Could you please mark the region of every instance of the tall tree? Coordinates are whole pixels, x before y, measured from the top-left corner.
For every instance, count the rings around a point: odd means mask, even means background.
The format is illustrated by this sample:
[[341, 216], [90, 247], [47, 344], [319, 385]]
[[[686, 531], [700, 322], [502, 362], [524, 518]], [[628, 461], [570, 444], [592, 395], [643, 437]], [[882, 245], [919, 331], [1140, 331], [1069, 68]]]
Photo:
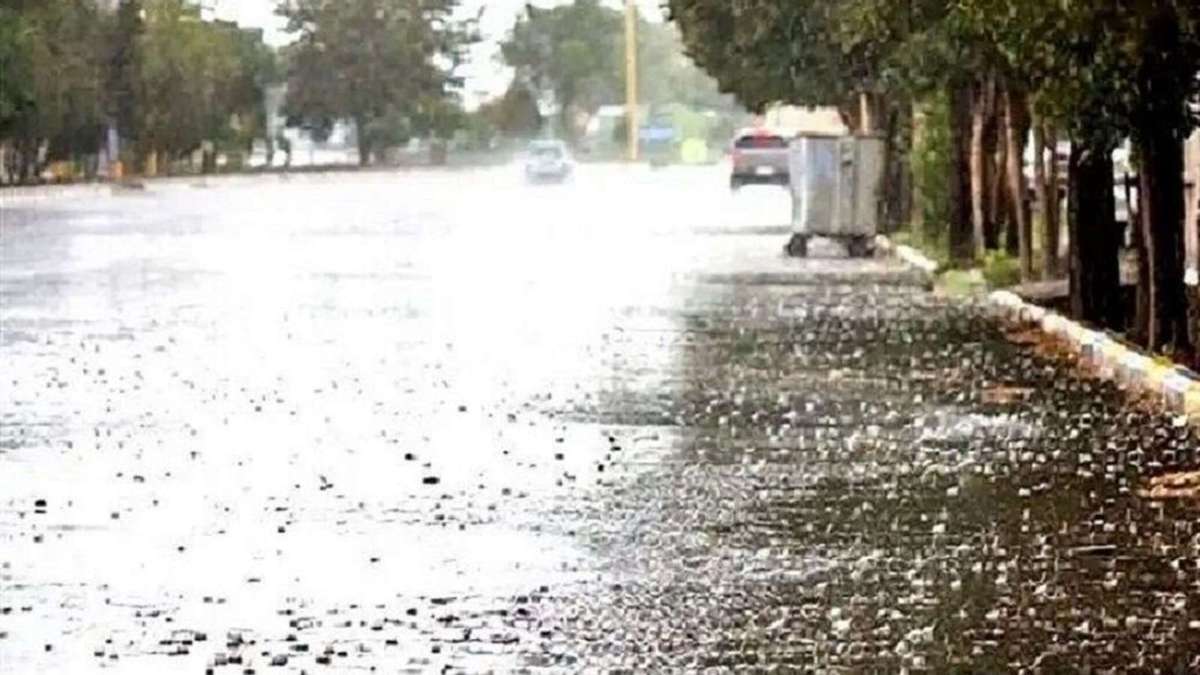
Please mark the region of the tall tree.
[[517, 71], [518, 79], [527, 83], [541, 95], [549, 95], [559, 110], [559, 126], [568, 139], [575, 139], [578, 133], [574, 120], [576, 113], [589, 113], [602, 103], [620, 100], [623, 84], [621, 48], [622, 20], [618, 12], [600, 4], [599, 0], [575, 0], [571, 4], [542, 9], [527, 4], [525, 13], [518, 18], [500, 49], [505, 63]]
[[35, 109], [36, 101], [33, 64], [30, 57], [34, 38], [34, 30], [25, 16], [16, 10], [0, 6], [0, 72], [5, 80], [0, 89], [0, 138], [8, 138], [15, 135], [23, 120]]
[[121, 136], [128, 139], [136, 139], [140, 131], [138, 124], [139, 63], [138, 48], [144, 29], [144, 14], [143, 0], [120, 0], [109, 38], [107, 90], [109, 94], [107, 107], [108, 121], [115, 126]]
[[1132, 3], [1124, 22], [1130, 39], [1128, 49], [1136, 64], [1131, 111], [1131, 134], [1143, 163], [1140, 168], [1141, 224], [1149, 268], [1149, 305], [1145, 335], [1149, 347], [1190, 355], [1193, 350], [1188, 328], [1186, 289], [1184, 283], [1184, 230], [1183, 141], [1196, 123], [1194, 106], [1198, 92], [1197, 76], [1200, 72], [1200, 10], [1193, 2]]
[[0, 94], [0, 120], [6, 136], [13, 137], [22, 166], [19, 171], [26, 180], [34, 179], [46, 161], [71, 159], [96, 150], [100, 140], [100, 130], [104, 116], [104, 17], [94, 3], [87, 0], [63, 0], [54, 3], [16, 2], [0, 10], [0, 29], [6, 33], [5, 46], [0, 47], [0, 57], [5, 63], [3, 74], [5, 94]]
[[[721, 93], [715, 80], [697, 66], [685, 53], [678, 26], [668, 22], [652, 22], [641, 18], [638, 29], [639, 100], [649, 105], [682, 104], [696, 108], [727, 109], [731, 108], [731, 97]], [[619, 50], [624, 51], [624, 36], [622, 31]]]
[[452, 19], [459, 0], [282, 0], [277, 11], [287, 19], [287, 30], [298, 38], [290, 51], [286, 108], [289, 118], [310, 127], [327, 128], [336, 120], [352, 120], [357, 130], [360, 163], [368, 164], [381, 136], [370, 130], [389, 120], [408, 125], [417, 116], [444, 103], [462, 83], [455, 71], [474, 32], [469, 25]]
[[500, 133], [513, 138], [531, 138], [539, 132], [542, 126], [542, 120], [535, 96], [524, 86], [515, 79], [500, 98], [484, 103], [478, 112]]
[[256, 40], [252, 35], [228, 23], [202, 21], [198, 8], [186, 0], [143, 0], [144, 24], [137, 43], [137, 143], [151, 170], [162, 160], [199, 148], [206, 141], [232, 143], [232, 150], [245, 144], [235, 139], [244, 125], [252, 126], [252, 121], [262, 103], [261, 90], [245, 81], [256, 77], [242, 43]]

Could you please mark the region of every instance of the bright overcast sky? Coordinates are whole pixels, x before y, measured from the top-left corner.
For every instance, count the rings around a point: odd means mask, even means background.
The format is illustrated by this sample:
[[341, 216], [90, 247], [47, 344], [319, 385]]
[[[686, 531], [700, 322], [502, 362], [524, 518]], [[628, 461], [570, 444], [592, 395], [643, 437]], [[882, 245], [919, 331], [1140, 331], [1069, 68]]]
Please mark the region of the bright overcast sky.
[[[461, 71], [467, 79], [465, 91], [469, 103], [473, 103], [479, 99], [502, 92], [510, 77], [509, 72], [497, 61], [498, 51], [497, 44], [504, 37], [517, 15], [526, 4], [526, 0], [462, 0], [463, 15], [472, 15], [482, 7], [484, 11], [482, 22], [483, 43], [473, 48], [471, 62]], [[219, 15], [245, 26], [257, 26], [266, 29], [268, 42], [276, 45], [286, 43], [289, 38], [282, 31], [282, 22], [274, 14], [275, 0], [210, 0], [215, 6]], [[652, 21], [662, 16], [661, 0], [637, 0], [643, 15]], [[532, 4], [545, 7], [565, 3], [570, 0], [533, 0]], [[623, 5], [622, 0], [606, 0], [607, 4], [617, 7]]]

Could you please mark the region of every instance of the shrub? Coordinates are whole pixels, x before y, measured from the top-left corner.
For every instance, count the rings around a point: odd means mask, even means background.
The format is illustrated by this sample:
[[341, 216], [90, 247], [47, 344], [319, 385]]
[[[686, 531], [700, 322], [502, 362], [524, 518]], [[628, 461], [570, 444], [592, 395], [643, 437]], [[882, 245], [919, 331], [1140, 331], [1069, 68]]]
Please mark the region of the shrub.
[[982, 273], [989, 286], [993, 288], [1002, 288], [1012, 286], [1020, 283], [1021, 277], [1019, 261], [1003, 251], [991, 251], [986, 254], [983, 262]]

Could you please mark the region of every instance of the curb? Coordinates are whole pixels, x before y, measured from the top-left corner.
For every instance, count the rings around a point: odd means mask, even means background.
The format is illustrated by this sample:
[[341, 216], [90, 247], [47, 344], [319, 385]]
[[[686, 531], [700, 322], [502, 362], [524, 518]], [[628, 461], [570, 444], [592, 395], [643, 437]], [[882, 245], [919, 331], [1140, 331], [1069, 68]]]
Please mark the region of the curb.
[[[1000, 290], [988, 294], [986, 303], [1006, 320], [1036, 328], [1048, 336], [1061, 342], [1084, 362], [1096, 369], [1101, 377], [1157, 397], [1168, 410], [1184, 415], [1195, 423], [1200, 423], [1200, 375], [1184, 367], [1164, 365], [1137, 349], [1129, 346], [1106, 333], [1090, 329], [1079, 323], [1045, 308], [1027, 302], [1013, 292]], [[876, 238], [878, 248], [929, 274], [936, 273], [938, 264], [911, 247], [894, 245], [887, 237], [880, 235]]]
[[907, 264], [927, 274], [932, 275], [937, 274], [939, 264], [913, 248], [905, 245], [895, 245], [886, 235], [877, 235], [875, 240], [877, 248], [895, 256]]
[[20, 204], [84, 197], [92, 197], [110, 195], [115, 188], [112, 183], [85, 183], [83, 184], [6, 187], [0, 190], [0, 207], [5, 207]]
[[1106, 333], [1090, 329], [1075, 321], [1036, 305], [1029, 303], [1010, 291], [996, 291], [988, 295], [988, 303], [1006, 318], [1014, 322], [1035, 327], [1063, 343], [1083, 361], [1097, 370], [1101, 377], [1113, 380], [1132, 388], [1158, 397], [1169, 410], [1184, 415], [1200, 423], [1200, 375], [1184, 367], [1164, 365], [1137, 349], [1123, 343]]
[[373, 168], [365, 169], [337, 170], [337, 169], [285, 172], [239, 173], [165, 176], [150, 178], [132, 177], [125, 181], [112, 182], [107, 181], [53, 185], [17, 186], [0, 188], [0, 208], [62, 200], [158, 192], [166, 190], [197, 189], [251, 185], [263, 181], [271, 181], [279, 183], [300, 182], [319, 182], [331, 180], [348, 173], [390, 175], [398, 172], [387, 168]]
[[199, 189], [211, 187], [244, 185], [256, 180], [273, 180], [284, 182], [303, 178], [309, 179], [331, 175], [336, 172], [306, 172], [293, 174], [279, 173], [255, 174], [227, 174], [184, 176], [167, 176], [151, 178], [132, 178], [124, 181], [80, 183], [74, 184], [6, 187], [0, 190], [0, 206], [8, 207], [84, 198], [107, 197], [186, 189]]

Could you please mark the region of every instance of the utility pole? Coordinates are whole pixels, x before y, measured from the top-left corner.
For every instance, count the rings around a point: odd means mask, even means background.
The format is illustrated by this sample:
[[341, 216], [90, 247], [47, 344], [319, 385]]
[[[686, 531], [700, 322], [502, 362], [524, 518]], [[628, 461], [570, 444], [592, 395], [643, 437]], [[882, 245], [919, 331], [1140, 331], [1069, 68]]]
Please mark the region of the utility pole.
[[626, 0], [625, 23], [626, 92], [626, 102], [627, 138], [628, 144], [627, 157], [629, 161], [637, 161], [639, 153], [638, 142], [638, 134], [640, 126], [638, 116], [637, 48], [637, 8], [634, 0]]

